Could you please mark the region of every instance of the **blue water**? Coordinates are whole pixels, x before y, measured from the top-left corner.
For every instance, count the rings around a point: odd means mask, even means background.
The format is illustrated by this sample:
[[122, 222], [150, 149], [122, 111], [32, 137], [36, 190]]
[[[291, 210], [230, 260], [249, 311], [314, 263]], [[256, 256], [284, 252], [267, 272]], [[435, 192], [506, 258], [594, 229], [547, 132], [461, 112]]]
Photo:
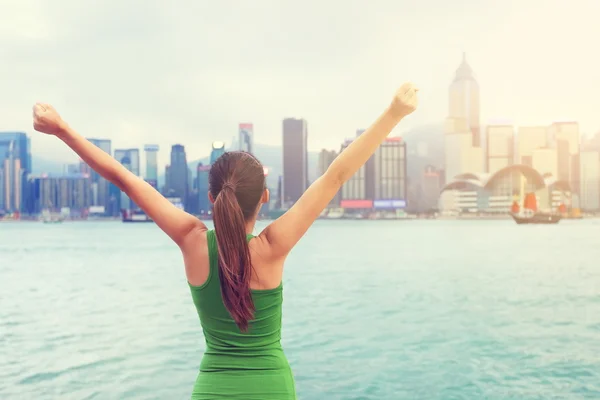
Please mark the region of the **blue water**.
[[[294, 371], [299, 399], [600, 399], [600, 220], [564, 221], [555, 226], [516, 226], [512, 221], [318, 221], [288, 259], [284, 281], [284, 347]], [[154, 225], [111, 222], [85, 222], [48, 225], [33, 223], [0, 223], [0, 399], [189, 399], [204, 346], [202, 332], [187, 288], [179, 251]]]

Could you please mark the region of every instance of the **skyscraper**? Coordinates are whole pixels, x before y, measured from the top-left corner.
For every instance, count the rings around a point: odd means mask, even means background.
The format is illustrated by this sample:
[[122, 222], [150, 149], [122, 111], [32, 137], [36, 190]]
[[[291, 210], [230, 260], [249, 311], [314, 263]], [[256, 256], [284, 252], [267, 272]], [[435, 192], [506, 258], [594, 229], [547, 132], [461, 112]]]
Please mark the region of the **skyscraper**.
[[[372, 200], [376, 198], [375, 187], [376, 186], [375, 179], [375, 159], [376, 155], [374, 153], [364, 165], [365, 181], [365, 194], [366, 198]], [[358, 129], [356, 132], [356, 137], [358, 137], [364, 133], [366, 129]]]
[[244, 151], [251, 153], [254, 151], [253, 146], [253, 123], [239, 123], [239, 130], [238, 134], [239, 134], [238, 140], [239, 146], [239, 150]]
[[486, 162], [487, 166], [487, 172], [491, 174], [514, 163], [514, 130], [513, 126], [507, 125], [489, 125], [486, 130], [487, 138], [486, 142], [487, 146], [487, 158]]
[[294, 203], [299, 199], [306, 189], [308, 184], [308, 162], [307, 139], [307, 122], [303, 119], [288, 118], [283, 120], [283, 191], [284, 207]]
[[147, 144], [144, 148], [146, 159], [146, 165], [145, 180], [151, 185], [155, 188], [157, 187], [158, 173], [158, 167], [157, 154], [159, 150], [159, 145]]
[[441, 186], [441, 174], [438, 169], [431, 165], [428, 165], [424, 168], [422, 180], [422, 186], [421, 209], [426, 212], [437, 209], [440, 195]]
[[406, 144], [399, 136], [386, 139], [376, 151], [374, 161], [374, 174], [375, 190], [374, 207], [394, 209], [406, 207], [407, 195], [407, 167]]
[[463, 60], [456, 72], [455, 77], [449, 88], [449, 107], [445, 130], [445, 179], [448, 183], [458, 175], [464, 173], [484, 173], [484, 161], [483, 150], [480, 145], [479, 98], [479, 88], [472, 71], [463, 53]]
[[469, 132], [472, 137], [472, 145], [475, 147], [481, 147], [480, 126], [480, 98], [479, 87], [472, 70], [466, 60], [466, 55], [464, 52], [462, 62], [456, 71], [454, 79], [449, 88], [449, 113], [448, 117], [457, 121], [459, 126], [459, 130]]
[[333, 150], [322, 149], [319, 154], [318, 161], [317, 173], [319, 176], [323, 175], [337, 156], [337, 152]]
[[211, 166], [200, 163], [197, 166], [197, 177], [198, 199], [198, 209], [200, 215], [205, 215], [209, 213], [211, 209], [211, 205], [208, 197], [209, 187], [209, 174]]
[[27, 177], [31, 172], [31, 164], [30, 141], [26, 134], [22, 132], [0, 132], [0, 185], [3, 189], [0, 189], [0, 211], [16, 212], [22, 210]]
[[581, 208], [587, 211], [596, 211], [600, 210], [600, 152], [593, 150], [583, 151], [582, 150], [580, 158], [580, 174], [581, 178], [580, 189], [581, 192], [580, 201]]
[[517, 163], [532, 166], [532, 162], [533, 152], [538, 149], [548, 147], [548, 128], [545, 126], [522, 126], [518, 128], [518, 154]]
[[128, 149], [116, 149], [114, 152], [114, 158], [122, 164], [126, 166], [128, 170], [132, 172], [135, 176], [140, 176], [140, 153], [139, 149], [133, 148]]
[[569, 182], [573, 194], [579, 195], [580, 170], [579, 163], [580, 139], [579, 124], [576, 122], [555, 122], [549, 126], [549, 141], [557, 149], [558, 163], [557, 170], [558, 176], [556, 176], [559, 180]]
[[[90, 174], [92, 190], [92, 205], [104, 207], [106, 211], [108, 210], [110, 194], [109, 193], [109, 187], [110, 183], [96, 172], [91, 169], [86, 163], [82, 163], [86, 168], [81, 169]], [[112, 155], [112, 144], [110, 139], [101, 139], [89, 138], [88, 140], [107, 154]]]
[[[335, 159], [338, 154], [335, 150], [330, 150], [322, 149], [319, 154], [318, 163], [317, 174], [320, 176], [324, 174]], [[329, 207], [334, 207], [339, 206], [340, 198], [339, 191], [329, 204]]]
[[188, 184], [188, 176], [189, 170], [187, 164], [187, 159], [184, 146], [180, 144], [176, 144], [172, 146], [170, 164], [167, 168], [167, 195], [170, 197], [175, 197], [180, 198], [184, 206], [187, 202], [189, 189]]
[[[341, 202], [341, 206], [348, 209], [353, 208], [359, 209], [368, 208], [372, 208], [372, 198], [368, 199], [366, 192], [366, 181], [367, 179], [365, 171], [367, 166], [362, 165], [357, 172], [350, 177], [343, 185], [340, 191]], [[347, 140], [341, 145], [340, 154], [352, 143], [352, 140]]]
[[221, 155], [225, 153], [225, 146], [224, 142], [218, 141], [216, 141], [212, 143], [212, 148], [210, 156], [210, 164], [212, 165]]
[[[131, 149], [116, 149], [114, 152], [114, 158], [135, 175], [140, 177], [140, 162], [139, 149], [129, 148]], [[120, 209], [131, 209], [137, 206], [129, 198], [124, 192], [119, 191], [120, 195]]]
[[85, 214], [91, 205], [91, 181], [88, 174], [74, 173], [56, 177], [47, 176], [33, 177], [30, 181], [30, 190], [33, 194], [33, 208], [31, 212], [37, 214], [46, 209], [57, 212], [65, 208], [69, 209], [71, 213], [79, 214], [80, 216]]

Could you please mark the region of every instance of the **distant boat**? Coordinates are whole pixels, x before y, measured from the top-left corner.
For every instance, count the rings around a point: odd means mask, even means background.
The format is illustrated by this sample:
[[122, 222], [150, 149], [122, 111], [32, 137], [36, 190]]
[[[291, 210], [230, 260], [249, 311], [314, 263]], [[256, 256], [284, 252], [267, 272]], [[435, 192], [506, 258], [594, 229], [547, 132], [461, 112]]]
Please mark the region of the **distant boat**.
[[515, 202], [511, 208], [511, 216], [517, 224], [557, 224], [561, 219], [561, 215], [559, 214], [543, 212], [539, 212], [537, 208], [537, 200], [534, 193], [529, 193], [525, 196], [524, 203], [524, 207], [523, 212], [520, 212], [518, 204]]
[[62, 223], [64, 220], [61, 218], [53, 218], [49, 219], [42, 219], [43, 223], [47, 224], [51, 224]]
[[512, 218], [514, 219], [517, 224], [556, 224], [561, 220], [561, 216], [557, 214], [545, 213], [541, 213], [532, 213], [531, 215], [523, 214], [511, 214]]
[[344, 209], [342, 208], [333, 208], [329, 210], [325, 216], [326, 219], [339, 219], [343, 218], [344, 214]]
[[143, 211], [133, 210], [122, 210], [122, 222], [127, 223], [151, 222], [153, 222], [153, 220], [149, 217]]
[[51, 224], [62, 223], [65, 219], [63, 215], [57, 213], [53, 213], [46, 209], [42, 211], [41, 216], [41, 221], [46, 224]]

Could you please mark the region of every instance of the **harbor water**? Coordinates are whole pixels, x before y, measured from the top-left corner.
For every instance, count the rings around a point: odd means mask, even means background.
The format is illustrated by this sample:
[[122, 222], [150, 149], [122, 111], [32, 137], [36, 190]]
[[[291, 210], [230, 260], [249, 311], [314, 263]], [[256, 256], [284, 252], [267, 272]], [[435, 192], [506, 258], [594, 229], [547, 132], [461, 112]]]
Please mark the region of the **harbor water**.
[[[600, 391], [600, 220], [561, 221], [557, 226], [517, 226], [512, 220], [486, 221], [382, 221], [318, 220], [287, 260], [284, 277], [283, 345], [294, 372], [299, 399], [520, 399], [599, 399]], [[204, 347], [201, 328], [187, 287], [180, 252], [155, 225], [112, 222], [65, 222], [60, 224], [24, 223], [0, 223], [0, 399], [141, 399], [189, 399]]]

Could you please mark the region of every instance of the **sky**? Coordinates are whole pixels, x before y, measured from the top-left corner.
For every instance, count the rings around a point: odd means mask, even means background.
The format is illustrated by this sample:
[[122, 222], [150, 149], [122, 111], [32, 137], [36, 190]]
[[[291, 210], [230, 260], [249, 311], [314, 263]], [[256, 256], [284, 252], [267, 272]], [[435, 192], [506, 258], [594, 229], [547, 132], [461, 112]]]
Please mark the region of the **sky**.
[[0, 0], [0, 130], [24, 130], [32, 135], [32, 151], [37, 157], [69, 163], [78, 160], [60, 141], [32, 131], [31, 108], [36, 100], [53, 104], [69, 124], [84, 136], [113, 139], [113, 148], [141, 147], [147, 142], [161, 145], [160, 162], [166, 164], [172, 143], [184, 143], [190, 160], [208, 155], [212, 140], [232, 141], [240, 122], [253, 122], [256, 142], [280, 145], [282, 118], [299, 117], [307, 119], [309, 149], [338, 148], [341, 141], [355, 134], [356, 129], [367, 127], [387, 106], [398, 86], [409, 80], [420, 88], [420, 108], [397, 127], [397, 135], [421, 125], [442, 123], [447, 113], [447, 89], [465, 51], [481, 88], [482, 123], [547, 124], [559, 120], [578, 120], [584, 135], [600, 131], [600, 59], [598, 52], [600, 2], [596, 0], [449, 0], [391, 1], [340, 0], [291, 2], [279, 0], [235, 1], [179, 0], [175, 2], [152, 0], [104, 0], [93, 3], [73, 0]]

